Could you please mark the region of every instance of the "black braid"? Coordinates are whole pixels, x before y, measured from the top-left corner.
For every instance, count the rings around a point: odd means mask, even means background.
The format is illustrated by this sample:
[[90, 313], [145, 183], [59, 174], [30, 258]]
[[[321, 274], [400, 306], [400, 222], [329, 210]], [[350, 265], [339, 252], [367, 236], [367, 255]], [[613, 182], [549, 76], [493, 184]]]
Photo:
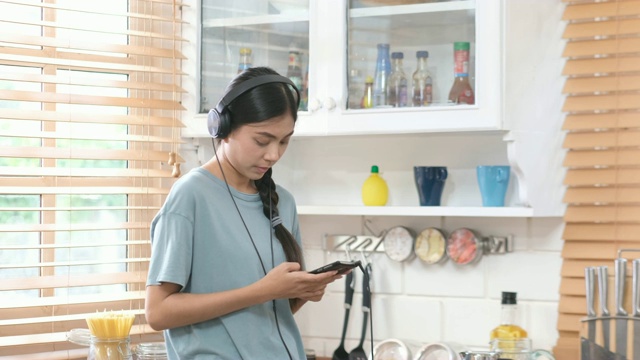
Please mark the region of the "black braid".
[[[279, 216], [278, 208], [277, 207], [279, 199], [274, 182], [271, 177], [272, 173], [272, 169], [269, 169], [261, 179], [255, 181], [256, 186], [263, 204], [263, 211], [265, 216], [269, 219]], [[275, 227], [275, 234], [284, 250], [285, 256], [288, 262], [298, 262], [303, 269], [303, 262], [301, 250], [296, 240], [289, 230], [282, 224], [280, 224]], [[269, 213], [270, 203], [269, 194], [271, 193], [272, 216]]]

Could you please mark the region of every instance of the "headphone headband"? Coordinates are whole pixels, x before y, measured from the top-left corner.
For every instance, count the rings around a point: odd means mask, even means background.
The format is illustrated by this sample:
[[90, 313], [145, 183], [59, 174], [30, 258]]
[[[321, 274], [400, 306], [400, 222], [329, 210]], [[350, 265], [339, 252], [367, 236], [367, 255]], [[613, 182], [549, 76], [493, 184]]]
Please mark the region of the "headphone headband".
[[214, 109], [210, 109], [207, 119], [209, 133], [215, 138], [224, 138], [229, 134], [231, 127], [231, 114], [228, 113], [227, 107], [238, 97], [252, 89], [261, 85], [271, 83], [282, 83], [291, 87], [296, 91], [296, 110], [299, 106], [300, 102], [300, 94], [299, 90], [289, 78], [275, 74], [267, 74], [248, 79], [239, 84], [223, 96]]
[[296, 92], [296, 98], [298, 105], [300, 100], [300, 95], [299, 91], [293, 82], [289, 78], [279, 75], [271, 74], [254, 77], [243, 82], [223, 96], [216, 106], [216, 110], [221, 114], [225, 111], [226, 107], [238, 97], [248, 91], [263, 84], [272, 83], [282, 83], [290, 85]]

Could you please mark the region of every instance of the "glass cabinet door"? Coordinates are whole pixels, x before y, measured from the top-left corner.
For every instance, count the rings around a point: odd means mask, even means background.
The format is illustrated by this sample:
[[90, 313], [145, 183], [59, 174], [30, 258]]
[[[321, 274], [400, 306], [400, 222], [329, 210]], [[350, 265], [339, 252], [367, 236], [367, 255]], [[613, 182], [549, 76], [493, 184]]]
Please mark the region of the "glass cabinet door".
[[348, 109], [407, 107], [430, 107], [458, 105], [475, 105], [476, 16], [475, 1], [394, 0], [349, 0], [348, 48]]
[[309, 49], [309, 0], [201, 0], [200, 75], [200, 92], [199, 113], [206, 113], [216, 106], [230, 80], [246, 67], [257, 66], [267, 66], [288, 77], [297, 85], [302, 95], [301, 110], [306, 110]]

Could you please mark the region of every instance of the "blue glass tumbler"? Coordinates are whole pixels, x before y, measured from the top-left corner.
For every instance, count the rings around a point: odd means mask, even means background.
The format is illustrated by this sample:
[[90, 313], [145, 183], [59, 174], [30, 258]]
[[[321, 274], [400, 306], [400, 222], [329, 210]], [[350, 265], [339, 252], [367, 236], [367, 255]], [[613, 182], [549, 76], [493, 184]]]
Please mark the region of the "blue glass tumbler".
[[446, 167], [438, 166], [414, 166], [414, 177], [419, 196], [419, 201], [421, 206], [440, 206], [441, 202], [441, 198], [446, 180], [448, 176], [448, 172]]

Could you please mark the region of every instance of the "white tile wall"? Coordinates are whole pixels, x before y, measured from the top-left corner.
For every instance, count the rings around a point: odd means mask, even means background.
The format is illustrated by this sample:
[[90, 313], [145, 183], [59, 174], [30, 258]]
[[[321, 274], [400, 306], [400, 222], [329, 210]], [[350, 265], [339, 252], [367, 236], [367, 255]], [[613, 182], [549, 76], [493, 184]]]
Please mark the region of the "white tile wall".
[[[442, 264], [426, 265], [416, 258], [404, 263], [398, 263], [388, 259], [384, 253], [374, 254], [371, 258], [373, 265], [372, 285], [373, 297], [374, 344], [385, 339], [394, 338], [412, 343], [414, 349], [423, 344], [442, 341], [459, 343], [475, 348], [488, 346], [489, 331], [498, 324], [500, 316], [500, 297], [502, 291], [514, 291], [518, 293], [521, 325], [528, 331], [535, 347], [549, 349], [555, 345], [558, 335], [556, 330], [558, 295], [560, 277], [563, 222], [561, 218], [502, 219], [492, 218], [370, 217], [372, 230], [376, 231], [402, 224], [416, 232], [433, 225], [447, 232], [463, 227], [471, 228], [481, 235], [514, 235], [515, 251], [509, 254], [484, 256], [478, 263], [468, 266], [459, 266], [449, 261]], [[322, 301], [308, 304], [296, 315], [306, 347], [314, 349], [318, 356], [331, 356], [339, 343], [344, 317], [344, 279], [330, 285]], [[320, 266], [332, 260], [346, 258], [345, 254], [327, 251], [321, 246], [324, 234], [368, 234], [359, 216], [300, 216], [304, 250], [308, 268]], [[362, 322], [361, 305], [361, 274], [358, 269], [354, 303], [350, 316], [345, 348], [349, 350], [356, 346], [360, 338]], [[367, 332], [365, 348], [369, 349], [370, 338]]]

